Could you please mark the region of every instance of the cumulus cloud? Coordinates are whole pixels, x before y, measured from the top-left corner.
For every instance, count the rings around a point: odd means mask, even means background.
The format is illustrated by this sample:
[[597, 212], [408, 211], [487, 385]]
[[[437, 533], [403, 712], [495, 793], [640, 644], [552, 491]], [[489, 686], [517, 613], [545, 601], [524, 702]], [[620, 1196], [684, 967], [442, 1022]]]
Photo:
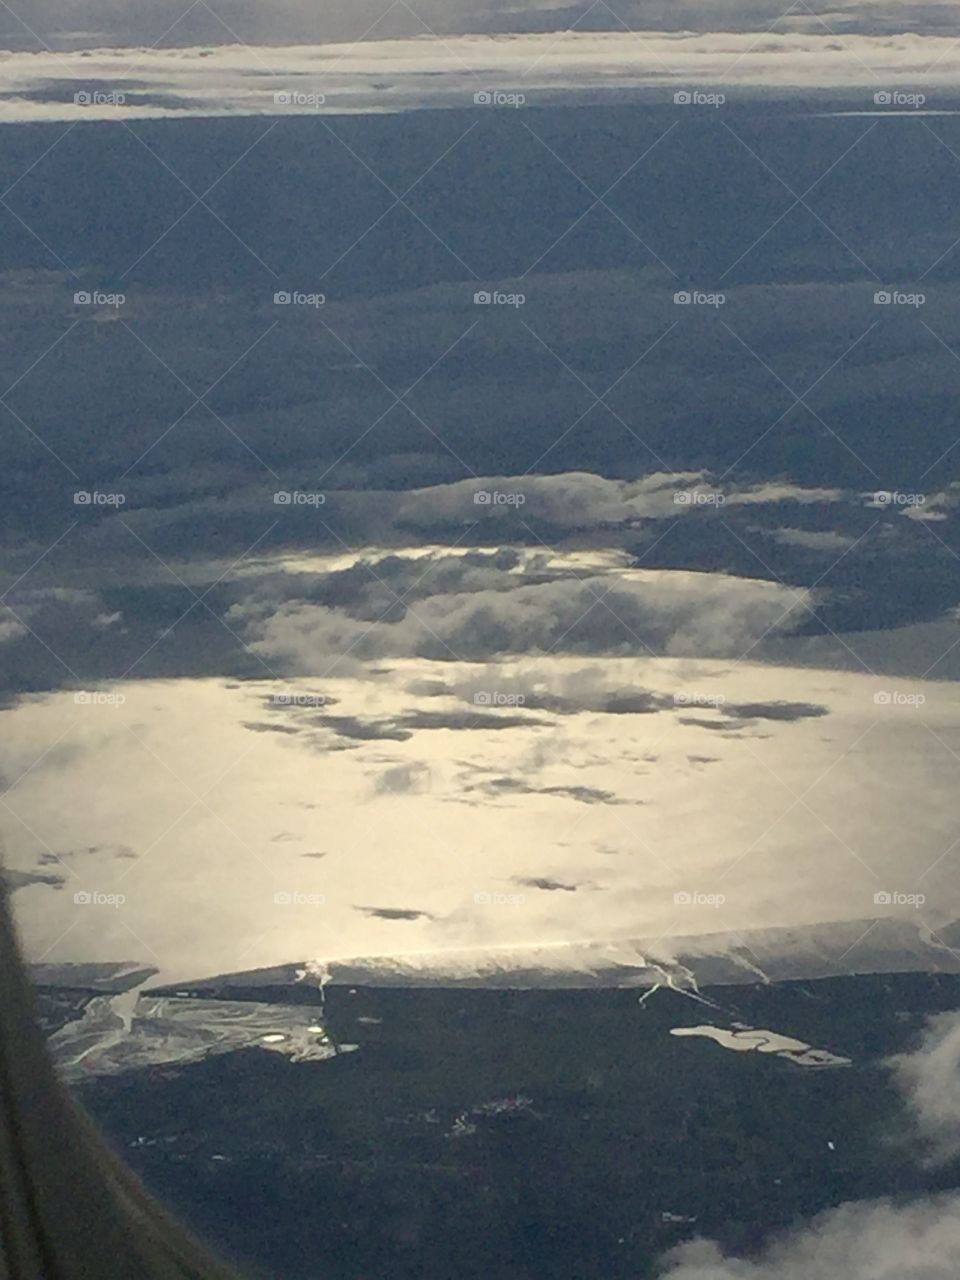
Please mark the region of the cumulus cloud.
[[888, 1200], [845, 1204], [814, 1219], [809, 1225], [778, 1240], [751, 1259], [726, 1256], [714, 1242], [699, 1240], [683, 1245], [668, 1255], [661, 1273], [662, 1280], [826, 1280], [837, 1276], [849, 1280], [954, 1280], [960, 1248], [960, 1195], [943, 1195], [900, 1206]]
[[527, 581], [523, 574], [485, 569], [483, 584], [471, 583], [472, 568], [460, 566], [459, 584], [450, 576], [447, 590], [437, 592], [409, 607], [395, 602], [388, 620], [366, 621], [341, 609], [302, 600], [287, 601], [274, 610], [253, 605], [235, 607], [231, 615], [234, 625], [246, 624], [252, 650], [298, 674], [316, 673], [341, 660], [410, 656], [475, 661], [513, 652], [656, 653], [672, 656], [737, 657], [769, 631], [789, 629], [793, 615], [804, 612], [805, 595], [776, 584], [715, 574], [619, 570], [608, 574]]
[[950, 1012], [930, 1018], [919, 1047], [913, 1052], [895, 1056], [890, 1062], [896, 1082], [903, 1094], [920, 1138], [926, 1146], [931, 1162], [938, 1163], [954, 1160], [960, 1153], [960, 1013]]

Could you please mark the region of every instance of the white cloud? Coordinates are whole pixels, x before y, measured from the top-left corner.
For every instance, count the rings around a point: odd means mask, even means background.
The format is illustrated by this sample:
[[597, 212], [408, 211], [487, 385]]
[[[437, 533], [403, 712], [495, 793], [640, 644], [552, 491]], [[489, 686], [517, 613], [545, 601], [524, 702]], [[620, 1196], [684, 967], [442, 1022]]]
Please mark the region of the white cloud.
[[960, 1014], [953, 1012], [930, 1018], [920, 1046], [913, 1052], [896, 1056], [890, 1060], [897, 1084], [903, 1093], [912, 1115], [919, 1136], [927, 1147], [932, 1161], [936, 1163], [952, 1160], [960, 1154]]
[[[648, 31], [639, 43], [632, 31], [570, 31], [560, 40], [553, 34], [517, 34], [504, 38], [475, 35], [362, 40], [354, 44], [200, 45], [190, 48], [119, 47], [64, 53], [12, 53], [4, 59], [6, 100], [0, 103], [0, 120], [76, 120], [193, 115], [270, 114], [396, 110], [425, 105], [469, 106], [478, 90], [491, 87], [523, 91], [529, 104], [572, 92], [643, 89], [669, 104], [676, 88], [719, 85], [745, 93], [761, 88], [863, 90], [863, 108], [871, 108], [877, 86], [927, 91], [957, 85], [960, 61], [952, 36], [832, 34], [813, 21], [805, 33], [716, 32]], [[99, 100], [78, 106], [74, 93], [123, 93], [123, 103]], [[305, 94], [303, 101], [277, 101], [276, 94]]]
[[668, 1257], [667, 1267], [661, 1272], [662, 1280], [835, 1280], [955, 1280], [960, 1252], [960, 1195], [944, 1195], [901, 1206], [885, 1201], [845, 1204], [814, 1219], [809, 1225], [781, 1239], [753, 1259], [726, 1257], [715, 1243], [701, 1240], [681, 1246]]
[[[617, 569], [602, 575], [537, 577], [489, 567], [478, 568], [451, 557], [437, 558], [446, 582], [424, 599], [414, 599], [408, 608], [393, 608], [404, 588], [392, 585], [382, 593], [383, 612], [392, 608], [395, 620], [351, 616], [342, 609], [300, 600], [287, 601], [272, 611], [249, 603], [231, 611], [232, 626], [247, 621], [247, 637], [254, 651], [287, 670], [303, 674], [322, 671], [346, 653], [356, 659], [411, 656], [476, 661], [508, 653], [567, 652], [719, 657], [738, 657], [768, 633], [791, 629], [793, 616], [804, 613], [805, 592], [762, 581], [715, 574]], [[417, 568], [418, 578], [427, 579], [432, 571], [429, 564]]]

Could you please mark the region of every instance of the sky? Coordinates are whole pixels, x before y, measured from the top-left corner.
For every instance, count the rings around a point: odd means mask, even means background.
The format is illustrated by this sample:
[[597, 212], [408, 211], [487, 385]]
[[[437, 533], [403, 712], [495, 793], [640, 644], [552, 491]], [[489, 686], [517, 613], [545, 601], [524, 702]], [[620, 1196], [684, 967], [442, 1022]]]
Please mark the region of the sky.
[[[815, 929], [822, 962], [838, 974], [914, 961], [908, 936], [955, 962], [960, 633], [958, 504], [960, 53], [950, 7], [938, 4], [355, 4], [350, 6], [115, 2], [0, 6], [0, 308], [0, 703], [0, 833], [27, 957], [35, 962], [124, 961], [179, 982], [277, 965], [417, 957], [461, 973], [502, 952], [533, 954], [544, 972], [597, 946], [671, 958], [683, 938], [717, 950]], [[674, 1280], [835, 1274], [947, 1276], [955, 1202], [844, 1206], [747, 1263], [700, 1241], [667, 1262]], [[926, 1146], [953, 1145], [956, 1028], [941, 1022], [898, 1072]]]
[[[198, 977], [255, 963], [417, 950], [573, 943], [873, 919], [876, 892], [925, 899], [884, 904], [914, 927], [945, 929], [958, 915], [949, 884], [956, 837], [948, 794], [960, 747], [953, 682], [958, 674], [955, 389], [960, 363], [957, 239], [949, 215], [960, 192], [960, 145], [951, 98], [956, 50], [937, 9], [728, 6], [703, 10], [451, 6], [436, 21], [402, 3], [351, 34], [340, 10], [306, 33], [304, 9], [280, 9], [264, 35], [259, 5], [220, 12], [201, 2], [170, 30], [172, 9], [93, 8], [69, 29], [56, 7], [11, 12], [0, 160], [5, 244], [0, 365], [4, 489], [0, 638], [10, 739], [3, 758], [6, 853], [33, 957], [158, 959], [161, 971]], [[264, 883], [325, 897], [325, 913], [257, 929]], [[672, 894], [732, 874], [730, 904], [673, 920]], [[217, 801], [176, 813], [192, 741]], [[113, 893], [119, 879], [141, 890], [111, 916], [75, 911], [74, 893]], [[194, 892], [219, 902], [203, 934], [190, 937], [175, 906]], [[314, 804], [318, 784], [328, 799], [298, 833], [273, 816], [274, 805]], [[475, 894], [513, 892], [528, 879], [524, 911], [480, 911]], [[258, 887], [222, 888], [235, 856], [257, 869]], [[897, 828], [905, 794], [923, 797], [910, 840]], [[839, 848], [849, 884], [819, 893]], [[197, 830], [214, 813], [211, 853], [196, 859]], [[354, 810], [370, 825], [369, 848], [352, 832]], [[490, 842], [503, 853], [484, 879]]]

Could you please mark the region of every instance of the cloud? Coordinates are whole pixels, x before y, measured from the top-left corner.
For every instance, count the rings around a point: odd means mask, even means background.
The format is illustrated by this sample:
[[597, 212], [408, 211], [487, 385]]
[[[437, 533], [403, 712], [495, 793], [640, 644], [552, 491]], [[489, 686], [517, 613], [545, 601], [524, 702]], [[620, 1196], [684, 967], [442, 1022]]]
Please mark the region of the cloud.
[[611, 792], [603, 789], [579, 785], [536, 786], [515, 777], [498, 777], [492, 778], [478, 786], [464, 786], [464, 793], [480, 790], [491, 797], [507, 793], [514, 794], [554, 796], [588, 804], [609, 804], [614, 805], [624, 803]]
[[429, 782], [429, 767], [417, 762], [394, 766], [384, 771], [377, 780], [374, 789], [376, 795], [393, 795], [410, 794], [423, 790]]
[[[825, 28], [813, 13], [770, 16], [793, 30], [765, 31], [752, 25], [741, 10], [737, 30], [711, 30], [701, 14], [699, 31], [650, 29], [647, 14], [640, 19], [647, 32], [641, 42], [609, 9], [600, 9], [610, 30], [569, 29], [566, 17], [562, 41], [547, 31], [516, 30], [506, 38], [459, 35], [485, 25], [474, 16], [458, 22], [441, 13], [432, 38], [405, 5], [384, 12], [378, 0], [365, 0], [350, 9], [372, 8], [371, 21], [326, 22], [326, 38], [354, 39], [355, 44], [324, 45], [313, 14], [308, 26], [287, 14], [290, 44], [279, 44], [283, 15], [271, 15], [270, 30], [264, 29], [268, 6], [249, 5], [241, 41], [224, 42], [224, 28], [212, 23], [206, 6], [177, 15], [176, 48], [144, 47], [165, 36], [148, 21], [114, 23], [113, 47], [46, 51], [23, 32], [28, 51], [10, 53], [4, 60], [6, 92], [0, 100], [0, 120], [35, 121], [159, 118], [172, 115], [316, 115], [318, 111], [401, 110], [429, 105], [471, 106], [479, 84], [522, 85], [528, 102], [586, 91], [651, 89], [661, 101], [672, 102], [672, 91], [686, 82], [747, 88], [863, 88], [866, 105], [877, 83], [915, 87], [956, 84], [956, 68], [950, 61], [952, 31], [943, 35], [906, 33], [876, 35], [859, 32], [857, 11], [848, 9], [847, 30], [840, 34]], [[198, 26], [181, 20], [192, 13], [207, 21]], [[131, 62], [138, 68], [136, 82], [128, 81]], [[493, 29], [510, 29], [502, 14]], [[76, 93], [91, 95], [77, 104]]]
[[929, 1019], [920, 1045], [914, 1052], [894, 1056], [889, 1062], [897, 1085], [903, 1094], [920, 1138], [927, 1149], [931, 1162], [941, 1163], [955, 1159], [960, 1153], [960, 1013], [950, 1012], [941, 1014]]
[[[700, 1239], [686, 1243], [665, 1256], [660, 1274], [662, 1280], [817, 1280], [838, 1275], [853, 1280], [948, 1280], [956, 1274], [956, 1257], [960, 1255], [960, 1195], [953, 1193], [922, 1198], [906, 1204], [884, 1200], [846, 1203], [813, 1219], [809, 1224], [767, 1245], [761, 1253], [748, 1259], [726, 1256], [715, 1242]], [[960, 1013], [948, 1012], [929, 1018], [918, 1048], [888, 1060], [895, 1082], [904, 1097], [914, 1128], [931, 1165], [949, 1162], [960, 1156]]]
[[65, 883], [65, 877], [59, 875], [0, 868], [0, 877], [10, 892], [32, 885], [42, 884], [58, 889]]
[[759, 1255], [748, 1259], [726, 1256], [714, 1242], [699, 1240], [685, 1244], [668, 1254], [660, 1274], [661, 1280], [824, 1280], [828, 1277], [842, 1277], [846, 1280], [954, 1280], [960, 1248], [960, 1196], [954, 1194], [927, 1198], [903, 1206], [887, 1200], [845, 1204], [815, 1218], [811, 1223], [766, 1247]]
[[476, 589], [461, 566], [456, 590], [440, 592], [396, 612], [395, 620], [367, 622], [338, 609], [293, 600], [259, 618], [253, 604], [232, 611], [234, 626], [247, 620], [247, 638], [252, 650], [285, 670], [302, 674], [322, 672], [346, 653], [355, 659], [416, 656], [442, 660], [481, 661], [500, 654], [550, 652], [613, 654], [647, 653], [708, 657], [739, 656], [769, 632], [790, 629], [793, 617], [802, 612], [804, 594], [776, 584], [715, 574], [623, 570], [602, 575], [529, 582], [512, 573], [486, 574], [492, 581]]
[[561, 891], [566, 892], [575, 892], [582, 886], [563, 882], [546, 877], [514, 877], [514, 882], [521, 885], [549, 892]]
[[724, 712], [738, 719], [752, 719], [756, 718], [772, 720], [793, 721], [809, 718], [816, 718], [829, 714], [829, 709], [826, 705], [798, 702], [779, 701], [781, 702], [761, 702], [732, 705], [724, 704]]
[[819, 553], [840, 553], [853, 544], [855, 539], [833, 530], [808, 530], [784, 528], [770, 531], [769, 536], [782, 545]]
[[390, 920], [414, 921], [421, 919], [431, 919], [435, 918], [429, 912], [412, 909], [386, 908], [363, 906], [358, 906], [354, 909], [369, 917]]

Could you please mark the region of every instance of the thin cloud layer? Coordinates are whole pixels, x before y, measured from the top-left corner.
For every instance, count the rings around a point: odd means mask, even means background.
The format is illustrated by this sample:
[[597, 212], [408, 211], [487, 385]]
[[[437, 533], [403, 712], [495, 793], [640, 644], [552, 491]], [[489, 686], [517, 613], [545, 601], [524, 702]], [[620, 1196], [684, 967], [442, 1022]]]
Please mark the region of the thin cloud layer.
[[868, 110], [878, 87], [946, 92], [960, 84], [960, 58], [950, 35], [833, 33], [812, 19], [804, 32], [649, 32], [640, 40], [628, 30], [565, 32], [562, 39], [547, 34], [514, 34], [507, 38], [468, 36], [441, 38], [421, 29], [411, 38], [364, 40], [345, 45], [308, 43], [287, 45], [220, 43], [173, 49], [131, 46], [60, 52], [11, 53], [4, 62], [6, 89], [0, 101], [0, 121], [104, 120], [227, 115], [283, 115], [410, 110], [427, 106], [473, 107], [476, 94], [520, 93], [526, 103], [543, 105], [569, 95], [638, 91], [669, 105], [676, 90], [720, 85], [747, 95], [760, 89], [859, 92], [859, 106]]

